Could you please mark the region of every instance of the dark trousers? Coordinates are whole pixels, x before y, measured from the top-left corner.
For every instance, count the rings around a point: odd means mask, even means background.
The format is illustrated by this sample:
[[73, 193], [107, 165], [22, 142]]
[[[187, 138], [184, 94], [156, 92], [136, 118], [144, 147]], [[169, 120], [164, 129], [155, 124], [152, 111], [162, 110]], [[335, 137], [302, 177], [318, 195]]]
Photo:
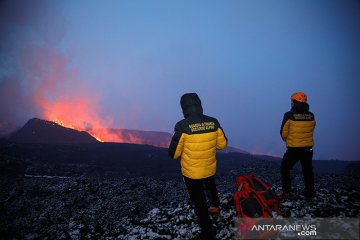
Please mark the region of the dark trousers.
[[208, 207], [206, 198], [207, 196], [210, 203], [210, 206], [215, 207], [219, 207], [219, 201], [218, 194], [213, 176], [207, 178], [201, 179], [191, 179], [184, 176], [184, 181], [188, 190], [191, 201], [194, 206], [196, 214], [197, 214], [201, 231], [202, 239], [215, 239], [214, 236], [212, 225], [209, 215], [208, 211]]
[[291, 179], [290, 172], [294, 165], [300, 160], [302, 171], [304, 176], [305, 194], [306, 197], [312, 197], [314, 194], [314, 176], [313, 172], [312, 163], [313, 152], [312, 148], [288, 148], [286, 152], [283, 157], [281, 165], [282, 187], [283, 193], [291, 193]]

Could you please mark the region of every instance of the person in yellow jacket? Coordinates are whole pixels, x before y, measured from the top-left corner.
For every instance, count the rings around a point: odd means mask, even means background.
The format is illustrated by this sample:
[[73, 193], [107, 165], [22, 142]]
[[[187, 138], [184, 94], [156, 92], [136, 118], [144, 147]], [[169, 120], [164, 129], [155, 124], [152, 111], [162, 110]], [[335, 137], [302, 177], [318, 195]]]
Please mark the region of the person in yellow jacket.
[[316, 123], [314, 114], [309, 111], [309, 105], [307, 102], [307, 95], [302, 92], [296, 92], [291, 97], [291, 110], [285, 113], [283, 119], [280, 132], [282, 138], [286, 143], [287, 149], [283, 157], [281, 165], [282, 186], [283, 196], [284, 199], [293, 197], [291, 193], [291, 180], [290, 171], [296, 163], [300, 160], [304, 177], [305, 192], [304, 194], [306, 200], [311, 200], [315, 197], [314, 182], [314, 177], [312, 165], [313, 149], [314, 141], [313, 136]]
[[[200, 99], [196, 93], [187, 93], [182, 96], [180, 101], [181, 107], [183, 111], [184, 119], [175, 124], [175, 131], [168, 150], [170, 156], [174, 159], [181, 157], [181, 169], [185, 184], [188, 190], [190, 198], [195, 208], [198, 218], [201, 231], [201, 238], [208, 240], [215, 239], [209, 213], [215, 218], [219, 213], [219, 200], [214, 178], [216, 171], [216, 149], [225, 149], [227, 145], [227, 139], [217, 119], [204, 115]], [[210, 206], [208, 209], [206, 198], [209, 198]]]

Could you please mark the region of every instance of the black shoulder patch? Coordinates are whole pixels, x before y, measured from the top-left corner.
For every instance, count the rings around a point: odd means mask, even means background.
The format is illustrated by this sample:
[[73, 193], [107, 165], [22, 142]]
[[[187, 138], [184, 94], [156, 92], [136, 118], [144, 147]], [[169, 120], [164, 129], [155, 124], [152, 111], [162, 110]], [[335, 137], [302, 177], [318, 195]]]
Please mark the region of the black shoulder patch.
[[216, 119], [202, 115], [203, 116], [198, 116], [190, 117], [181, 122], [182, 127], [184, 132], [188, 134], [195, 134], [213, 132], [218, 130], [219, 125]]
[[313, 121], [314, 119], [314, 115], [310, 113], [296, 113], [292, 114], [292, 120], [297, 121]]

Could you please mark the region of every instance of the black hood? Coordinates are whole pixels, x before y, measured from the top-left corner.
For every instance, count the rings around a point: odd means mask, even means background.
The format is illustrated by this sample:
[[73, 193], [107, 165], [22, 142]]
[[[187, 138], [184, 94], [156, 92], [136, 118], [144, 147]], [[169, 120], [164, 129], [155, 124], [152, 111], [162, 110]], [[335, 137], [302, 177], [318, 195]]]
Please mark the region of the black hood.
[[299, 113], [307, 113], [309, 110], [309, 104], [302, 102], [294, 102], [294, 105], [293, 105], [291, 110]]
[[203, 111], [200, 98], [199, 97], [196, 93], [186, 93], [181, 97], [181, 101], [180, 102], [184, 117], [186, 118], [192, 115], [196, 115], [204, 113], [203, 112]]

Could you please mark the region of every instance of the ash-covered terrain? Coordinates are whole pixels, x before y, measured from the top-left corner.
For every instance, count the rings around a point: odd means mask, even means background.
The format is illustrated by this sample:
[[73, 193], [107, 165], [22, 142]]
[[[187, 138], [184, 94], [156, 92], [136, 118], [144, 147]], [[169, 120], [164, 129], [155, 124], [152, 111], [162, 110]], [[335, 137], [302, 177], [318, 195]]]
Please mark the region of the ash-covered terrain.
[[[114, 177], [68, 176], [64, 177], [24, 175], [25, 168], [20, 163], [8, 167], [7, 174], [3, 173], [1, 178], [0, 235], [2, 239], [157, 239], [198, 239], [199, 231], [194, 212], [190, 204], [181, 176]], [[355, 175], [323, 174], [316, 174], [317, 199], [313, 204], [302, 200], [302, 176], [300, 172], [294, 172], [294, 179], [295, 191], [299, 194], [299, 199], [283, 202], [282, 212], [285, 217], [360, 217], [359, 177]], [[234, 239], [237, 230], [234, 222], [235, 212], [232, 197], [234, 190], [235, 179], [238, 175], [254, 173], [271, 184], [280, 195], [280, 180], [278, 163], [266, 161], [250, 161], [238, 159], [238, 167], [226, 173], [219, 174], [216, 179], [221, 201], [221, 217], [214, 223], [218, 239]]]
[[[33, 142], [23, 141], [30, 138], [27, 134], [17, 135], [16, 139], [0, 139], [0, 239], [187, 239], [198, 239], [200, 231], [181, 176], [179, 162], [169, 158], [166, 149], [146, 145], [88, 142], [81, 142], [84, 134], [71, 135], [72, 131], [63, 132], [56, 126], [57, 134], [61, 135], [61, 145], [59, 135], [56, 143]], [[312, 203], [305, 202], [302, 197], [303, 181], [302, 174], [298, 167], [293, 170], [293, 186], [298, 198], [283, 202], [281, 210], [284, 217], [360, 217], [359, 170], [359, 162], [331, 161], [314, 161], [317, 200]], [[281, 195], [280, 180], [280, 159], [266, 156], [255, 156], [245, 152], [237, 151], [218, 153], [218, 170], [216, 178], [221, 204], [221, 215], [214, 223], [218, 239], [235, 239], [238, 234], [235, 221], [235, 210], [232, 197], [235, 190], [235, 182], [238, 175], [253, 174], [260, 177], [272, 186], [277, 193]], [[52, 139], [48, 136], [39, 135], [37, 130], [35, 139]], [[77, 140], [64, 143], [69, 135]], [[26, 133], [34, 135], [34, 129], [29, 128]], [[54, 125], [45, 123], [47, 127], [54, 128]], [[46, 134], [52, 131], [45, 129]]]

